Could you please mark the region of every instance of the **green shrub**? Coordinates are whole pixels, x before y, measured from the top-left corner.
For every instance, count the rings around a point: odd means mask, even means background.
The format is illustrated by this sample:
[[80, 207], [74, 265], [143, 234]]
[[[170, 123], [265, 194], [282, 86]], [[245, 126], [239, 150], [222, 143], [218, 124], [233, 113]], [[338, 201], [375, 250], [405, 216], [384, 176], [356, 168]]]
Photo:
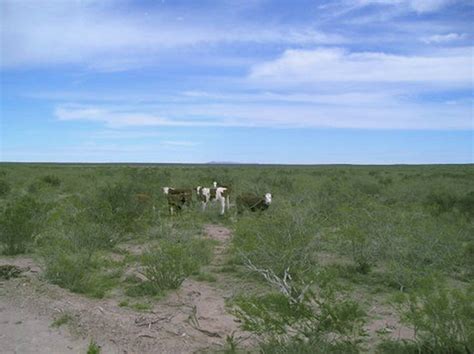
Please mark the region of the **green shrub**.
[[128, 296], [132, 297], [151, 296], [158, 295], [162, 294], [162, 290], [159, 287], [155, 286], [153, 282], [149, 281], [129, 286], [125, 289], [125, 294]]
[[388, 236], [386, 226], [388, 221], [387, 207], [381, 206], [369, 198], [366, 197], [352, 200], [352, 203], [342, 204], [339, 207], [338, 227], [336, 233], [337, 252], [350, 256], [356, 266], [356, 270], [362, 274], [366, 274], [383, 258], [386, 251]]
[[6, 195], [10, 192], [11, 188], [10, 184], [6, 181], [2, 179], [0, 179], [0, 197], [2, 197]]
[[458, 199], [457, 204], [457, 205], [461, 212], [462, 212], [471, 217], [474, 217], [474, 190]]
[[138, 186], [132, 183], [118, 183], [114, 185], [108, 185], [100, 189], [91, 201], [87, 209], [91, 219], [101, 224], [105, 223], [115, 228], [116, 232], [128, 232], [142, 230], [148, 225], [151, 220], [153, 212], [152, 206], [153, 202], [152, 196], [143, 192]]
[[114, 286], [121, 274], [104, 272], [104, 261], [99, 255], [99, 250], [111, 248], [114, 244], [113, 233], [109, 227], [93, 223], [78, 222], [75, 224], [68, 221], [61, 227], [57, 225], [46, 231], [39, 241], [41, 255], [45, 265], [45, 276], [51, 282], [74, 292], [87, 294], [91, 296], [100, 298], [104, 296], [107, 290]]
[[0, 216], [0, 242], [3, 246], [3, 253], [11, 255], [23, 253], [27, 250], [28, 244], [32, 241], [34, 236], [40, 231], [43, 221], [44, 206], [33, 198], [29, 196], [24, 196], [9, 203], [4, 211]]
[[90, 342], [87, 350], [87, 354], [100, 354], [101, 352], [101, 347], [91, 340], [91, 342]]
[[43, 252], [45, 268], [45, 276], [49, 281], [73, 292], [87, 294], [98, 298], [102, 298], [109, 286], [105, 278], [100, 274], [101, 264], [100, 260], [97, 256], [84, 253], [74, 253], [68, 250], [63, 250], [58, 247], [53, 247], [46, 252]]
[[356, 268], [358, 272], [365, 274], [369, 272], [375, 263], [378, 257], [376, 248], [377, 245], [370, 240], [369, 236], [366, 231], [362, 229], [360, 225], [352, 225], [343, 229], [343, 235], [350, 244], [351, 251], [351, 255], [353, 260], [357, 266]]
[[464, 289], [448, 289], [438, 284], [433, 287], [425, 287], [407, 295], [406, 300], [401, 307], [402, 321], [414, 327], [417, 344], [426, 352], [443, 353], [469, 353], [474, 351], [474, 286]]
[[319, 290], [315, 291], [307, 284], [297, 281], [293, 281], [289, 274], [282, 278], [267, 270], [258, 270], [272, 285], [278, 288], [280, 292], [257, 296], [239, 296], [234, 301], [235, 308], [234, 313], [242, 322], [242, 328], [259, 334], [273, 342], [286, 343], [303, 343], [316, 338], [322, 338], [330, 334], [333, 342], [345, 343], [356, 349], [365, 333], [363, 328], [365, 313], [356, 302], [338, 295], [335, 291], [333, 281], [322, 277], [318, 281]]
[[281, 277], [288, 267], [294, 277], [303, 277], [309, 274], [316, 263], [315, 254], [318, 249], [317, 230], [313, 223], [313, 219], [306, 217], [305, 213], [312, 212], [296, 210], [289, 207], [276, 210], [271, 208], [265, 213], [257, 216], [253, 214], [239, 219], [233, 240], [233, 252], [243, 264], [250, 262], [256, 266], [271, 270]]
[[352, 184], [353, 189], [360, 192], [361, 193], [366, 194], [372, 196], [380, 194], [381, 190], [380, 186], [376, 183], [366, 180], [360, 179], [356, 179]]
[[425, 203], [432, 212], [436, 215], [447, 212], [452, 211], [457, 202], [457, 197], [453, 194], [447, 191], [438, 191], [430, 193], [427, 197]]
[[56, 187], [60, 186], [61, 182], [60, 178], [54, 175], [46, 175], [41, 178], [41, 181], [46, 184], [51, 186]]
[[388, 281], [402, 290], [416, 288], [423, 279], [442, 274], [459, 273], [459, 267], [466, 268], [462, 245], [465, 239], [469, 239], [469, 230], [465, 223], [459, 223], [454, 220], [449, 223], [442, 220], [441, 216], [434, 218], [426, 214], [409, 211], [402, 214], [392, 215], [384, 229], [386, 233], [385, 238], [386, 247], [383, 256], [386, 277]]
[[55, 319], [51, 325], [53, 327], [58, 328], [65, 324], [69, 323], [74, 320], [73, 316], [71, 314], [67, 313], [64, 314]]
[[325, 353], [334, 354], [355, 354], [360, 352], [357, 346], [352, 345], [351, 343], [339, 342], [332, 342], [318, 335], [313, 335], [306, 340], [292, 339], [288, 341], [271, 340], [260, 344], [260, 349], [262, 354], [327, 354]]
[[[207, 242], [202, 241], [176, 242], [163, 240], [158, 248], [153, 249], [143, 255], [142, 263], [144, 267], [144, 272], [157, 293], [166, 289], [176, 289], [181, 285], [185, 278], [193, 273], [197, 273], [200, 267], [205, 261], [210, 259], [211, 250]], [[202, 255], [204, 253], [208, 255], [203, 259]]]

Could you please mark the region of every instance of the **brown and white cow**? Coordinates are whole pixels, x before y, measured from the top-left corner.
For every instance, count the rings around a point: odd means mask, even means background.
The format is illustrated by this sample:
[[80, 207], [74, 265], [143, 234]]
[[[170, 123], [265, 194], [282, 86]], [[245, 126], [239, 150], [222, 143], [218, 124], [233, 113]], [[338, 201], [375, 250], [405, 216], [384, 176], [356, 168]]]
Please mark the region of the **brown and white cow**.
[[181, 189], [169, 187], [162, 187], [163, 192], [167, 197], [168, 204], [170, 215], [173, 215], [174, 211], [180, 211], [184, 205], [190, 206], [192, 202], [192, 189], [187, 189], [181, 188]]
[[220, 203], [221, 207], [220, 215], [224, 215], [226, 209], [229, 210], [230, 204], [230, 188], [223, 186], [217, 186], [217, 182], [214, 182], [214, 187], [211, 188], [198, 186], [196, 187], [196, 191], [198, 198], [201, 202], [203, 211], [206, 209], [207, 205], [210, 201], [216, 201]]
[[267, 193], [263, 196], [256, 195], [247, 193], [246, 194], [239, 195], [236, 199], [237, 208], [239, 215], [246, 209], [250, 210], [254, 212], [258, 210], [262, 211], [268, 209], [272, 201], [272, 193]]

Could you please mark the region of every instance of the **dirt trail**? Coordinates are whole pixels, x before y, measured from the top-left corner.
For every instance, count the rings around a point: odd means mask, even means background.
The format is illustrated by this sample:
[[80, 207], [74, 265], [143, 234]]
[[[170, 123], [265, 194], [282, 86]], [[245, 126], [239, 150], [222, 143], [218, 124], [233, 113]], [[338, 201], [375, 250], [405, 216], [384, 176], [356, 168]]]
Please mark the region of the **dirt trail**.
[[[190, 279], [185, 280], [180, 289], [154, 305], [151, 311], [141, 313], [127, 308], [119, 307], [116, 299], [94, 300], [75, 294], [41, 280], [41, 271], [31, 259], [22, 258], [0, 259], [0, 264], [14, 264], [31, 268], [21, 277], [0, 282], [0, 348], [7, 353], [84, 353], [91, 339], [98, 343], [105, 353], [185, 353], [200, 351], [224, 349], [227, 336], [232, 336], [238, 342], [240, 347], [251, 346], [254, 342], [248, 334], [241, 331], [234, 317], [226, 311], [224, 299], [230, 295], [223, 290], [204, 282], [200, 282]], [[205, 228], [206, 237], [220, 241], [215, 248], [215, 256], [211, 266], [217, 267], [222, 264], [225, 251], [231, 239], [231, 232], [227, 228], [208, 224]], [[52, 321], [67, 313], [71, 319], [69, 323], [58, 329], [51, 327]]]

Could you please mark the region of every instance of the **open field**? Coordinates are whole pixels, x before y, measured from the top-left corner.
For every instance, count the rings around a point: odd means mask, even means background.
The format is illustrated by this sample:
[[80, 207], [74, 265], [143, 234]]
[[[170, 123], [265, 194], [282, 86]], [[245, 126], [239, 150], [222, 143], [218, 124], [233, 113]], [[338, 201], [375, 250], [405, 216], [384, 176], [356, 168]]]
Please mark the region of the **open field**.
[[[359, 352], [465, 353], [474, 352], [474, 165], [378, 166], [113, 165], [0, 164], [0, 347], [23, 352], [92, 352], [94, 345], [106, 352], [187, 352], [342, 353]], [[168, 216], [167, 201], [160, 188], [164, 186], [182, 187], [209, 186], [215, 181], [232, 187], [231, 210], [222, 217], [216, 204], [201, 212], [198, 201], [175, 216]], [[273, 202], [267, 211], [238, 215], [234, 204], [237, 193], [273, 193]]]

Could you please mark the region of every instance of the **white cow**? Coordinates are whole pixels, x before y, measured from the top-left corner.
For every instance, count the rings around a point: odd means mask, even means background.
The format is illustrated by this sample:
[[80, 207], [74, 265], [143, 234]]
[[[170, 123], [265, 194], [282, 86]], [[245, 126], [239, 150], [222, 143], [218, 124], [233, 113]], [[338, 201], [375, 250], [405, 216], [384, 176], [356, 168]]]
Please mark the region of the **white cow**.
[[211, 188], [204, 187], [198, 186], [196, 189], [198, 200], [201, 200], [202, 208], [203, 212], [206, 208], [207, 204], [211, 201], [217, 201], [221, 204], [221, 209], [220, 213], [222, 216], [225, 212], [225, 208], [229, 209], [229, 204], [230, 200], [229, 199], [230, 189], [227, 187], [217, 187], [217, 182], [213, 182], [215, 187]]

